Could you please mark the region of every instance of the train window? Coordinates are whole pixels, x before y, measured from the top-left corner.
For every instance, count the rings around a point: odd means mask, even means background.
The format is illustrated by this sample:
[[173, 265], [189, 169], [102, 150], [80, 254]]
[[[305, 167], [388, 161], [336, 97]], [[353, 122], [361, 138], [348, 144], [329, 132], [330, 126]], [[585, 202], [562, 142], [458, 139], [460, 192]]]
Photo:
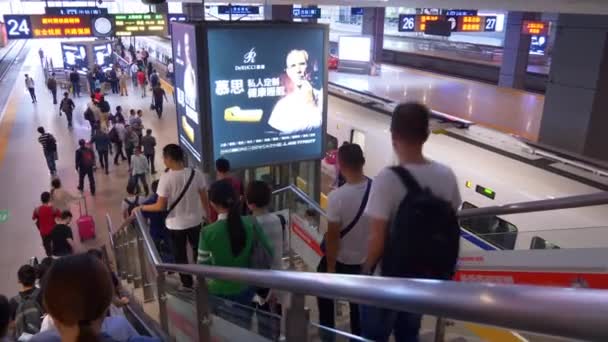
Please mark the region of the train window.
[[[518, 230], [516, 226], [496, 216], [489, 216], [485, 217], [465, 218], [459, 220], [461, 227], [469, 231], [479, 237], [502, 249], [509, 250], [514, 249]], [[464, 202], [462, 208], [463, 209], [470, 209], [477, 208], [476, 206], [468, 202]]]
[[560, 249], [560, 247], [554, 244], [548, 242], [544, 239], [538, 236], [534, 236], [531, 241], [531, 244], [530, 249]]
[[326, 134], [326, 151], [332, 151], [337, 149], [338, 147], [338, 139], [335, 137], [329, 134]]
[[360, 149], [365, 150], [364, 145], [365, 147], [365, 134], [362, 132], [355, 129], [354, 128], [351, 132], [351, 143], [357, 144], [362, 148]]

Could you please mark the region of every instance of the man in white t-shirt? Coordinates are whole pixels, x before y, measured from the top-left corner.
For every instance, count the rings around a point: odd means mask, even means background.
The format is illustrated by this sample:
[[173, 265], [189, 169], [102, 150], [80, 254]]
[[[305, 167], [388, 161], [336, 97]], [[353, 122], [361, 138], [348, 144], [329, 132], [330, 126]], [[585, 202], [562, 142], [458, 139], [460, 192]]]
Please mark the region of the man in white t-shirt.
[[[430, 112], [424, 105], [413, 103], [399, 104], [392, 114], [391, 131], [393, 146], [401, 166], [407, 169], [422, 187], [428, 187], [433, 194], [451, 203], [454, 209], [458, 209], [461, 204], [461, 198], [456, 178], [452, 170], [448, 166], [425, 158], [422, 152], [423, 146], [429, 135], [429, 122]], [[395, 216], [401, 202], [405, 197], [407, 190], [398, 176], [387, 167], [375, 177], [365, 213], [370, 221], [370, 231], [371, 235], [367, 257], [362, 272], [369, 275], [375, 267], [375, 273], [379, 275], [385, 242], [389, 237], [389, 223]], [[393, 332], [396, 342], [409, 341], [417, 341], [420, 327], [421, 315], [402, 312], [398, 312], [366, 306], [361, 306], [361, 314], [362, 336], [369, 339], [380, 342], [387, 341]]]
[[[350, 274], [360, 274], [361, 268], [367, 257], [367, 248], [369, 237], [369, 226], [367, 217], [363, 216], [363, 210], [367, 203], [372, 182], [363, 173], [363, 168], [365, 161], [361, 147], [356, 144], [344, 144], [338, 150], [338, 161], [342, 175], [346, 178], [346, 183], [329, 194], [327, 210], [328, 229], [325, 239], [326, 244], [325, 254], [318, 267], [318, 272]], [[333, 300], [319, 297], [318, 302], [320, 324], [325, 327], [335, 328], [334, 304]], [[350, 302], [350, 317], [351, 333], [358, 336], [361, 334], [359, 319], [359, 305]], [[324, 331], [320, 331], [320, 335], [324, 336]]]
[[[182, 264], [188, 263], [187, 252], [187, 243], [192, 248], [195, 261], [197, 257], [198, 243], [200, 231], [207, 214], [208, 202], [206, 181], [202, 173], [194, 169], [185, 167], [185, 157], [184, 152], [180, 146], [173, 144], [164, 146], [163, 153], [164, 163], [169, 170], [160, 177], [157, 193], [158, 199], [156, 203], [141, 206], [140, 210], [147, 212], [169, 211], [166, 221], [166, 225], [170, 233], [175, 261]], [[192, 289], [193, 283], [192, 275], [180, 274], [183, 290]]]

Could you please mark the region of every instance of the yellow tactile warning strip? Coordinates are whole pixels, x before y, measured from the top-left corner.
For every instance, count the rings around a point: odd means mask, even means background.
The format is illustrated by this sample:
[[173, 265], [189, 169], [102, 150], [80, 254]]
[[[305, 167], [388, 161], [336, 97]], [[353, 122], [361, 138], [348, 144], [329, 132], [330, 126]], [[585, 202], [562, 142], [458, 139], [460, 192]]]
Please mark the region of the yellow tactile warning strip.
[[6, 152], [9, 146], [10, 137], [15, 120], [19, 102], [21, 98], [20, 96], [13, 96], [15, 92], [14, 90], [20, 87], [14, 87], [11, 91], [7, 105], [3, 109], [5, 113], [0, 113], [0, 169], [3, 163]]
[[464, 323], [465, 327], [483, 340], [489, 342], [529, 342], [520, 335], [514, 332], [508, 330], [468, 323]]

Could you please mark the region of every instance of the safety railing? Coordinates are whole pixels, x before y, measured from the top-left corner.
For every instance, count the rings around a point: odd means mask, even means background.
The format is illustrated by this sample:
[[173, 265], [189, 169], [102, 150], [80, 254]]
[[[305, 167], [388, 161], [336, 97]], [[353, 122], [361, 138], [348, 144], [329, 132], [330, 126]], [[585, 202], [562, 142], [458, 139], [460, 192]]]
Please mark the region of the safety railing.
[[[263, 271], [247, 269], [164, 263], [148, 231], [148, 226], [140, 213], [136, 213], [136, 219], [124, 229], [114, 231], [108, 215], [108, 224], [119, 276], [139, 291], [144, 311], [156, 321], [164, 332], [171, 336], [182, 333], [173, 321], [177, 312], [186, 312], [182, 318], [190, 314], [196, 317], [192, 324], [198, 340], [210, 340], [210, 336], [222, 335], [226, 328], [232, 334], [252, 334], [251, 320], [242, 317], [256, 315], [258, 323], [267, 319], [276, 321], [277, 317], [241, 307], [237, 319], [226, 316], [226, 312], [238, 310], [238, 304], [223, 305], [224, 310], [217, 310], [218, 298], [209, 295], [207, 279], [231, 281], [289, 292], [289, 304], [279, 333], [289, 341], [304, 341], [309, 339], [310, 315], [305, 304], [305, 296], [320, 296], [390, 309], [404, 311], [563, 337], [594, 341], [608, 339], [608, 326], [604, 324], [608, 309], [608, 295], [602, 291], [583, 289], [567, 289], [527, 286], [461, 283], [446, 281], [424, 280], [326, 274], [321, 277], [316, 273], [284, 271]], [[573, 197], [571, 201], [563, 199], [545, 201], [542, 205], [532, 202], [509, 205], [488, 210], [470, 209], [461, 211], [461, 216], [473, 217], [506, 213], [561, 209], [608, 203], [608, 193]], [[194, 275], [197, 279], [194, 296], [187, 296], [187, 310], [175, 303], [185, 298], [174, 290], [166, 272], [180, 272]], [[291, 206], [300, 200], [320, 215], [324, 215], [323, 209], [294, 185], [274, 191], [275, 196], [288, 196], [287, 200]], [[437, 324], [435, 341], [442, 340], [443, 324]], [[337, 331], [331, 331], [346, 338], [358, 338]], [[262, 333], [258, 326], [258, 332], [266, 339], [276, 339]], [[245, 338], [252, 340], [261, 336], [253, 334]]]

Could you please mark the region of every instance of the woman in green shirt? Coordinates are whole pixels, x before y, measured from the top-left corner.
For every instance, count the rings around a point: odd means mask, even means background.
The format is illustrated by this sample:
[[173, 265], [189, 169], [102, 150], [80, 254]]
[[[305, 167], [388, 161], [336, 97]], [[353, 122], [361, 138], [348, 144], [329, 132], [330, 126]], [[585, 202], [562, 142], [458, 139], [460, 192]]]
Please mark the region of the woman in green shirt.
[[[254, 234], [253, 236], [255, 222], [252, 218], [240, 216], [240, 204], [237, 196], [229, 180], [221, 180], [212, 184], [209, 190], [209, 201], [218, 214], [218, 220], [214, 223], [207, 226], [201, 230], [198, 249], [198, 263], [215, 266], [249, 268]], [[255, 292], [254, 288], [242, 283], [212, 279], [208, 281], [209, 292], [214, 295], [249, 307]], [[256, 229], [256, 235], [267, 250], [272, 251], [266, 237], [261, 229]]]

